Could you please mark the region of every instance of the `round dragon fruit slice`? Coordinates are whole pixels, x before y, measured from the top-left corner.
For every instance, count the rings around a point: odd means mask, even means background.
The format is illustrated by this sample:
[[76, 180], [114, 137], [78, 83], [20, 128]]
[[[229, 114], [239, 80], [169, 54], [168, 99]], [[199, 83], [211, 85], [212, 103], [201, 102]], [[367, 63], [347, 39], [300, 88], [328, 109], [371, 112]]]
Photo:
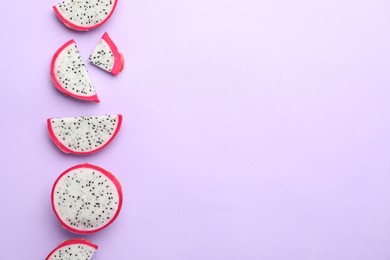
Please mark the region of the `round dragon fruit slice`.
[[97, 152], [107, 146], [115, 137], [119, 131], [122, 123], [122, 115], [119, 114], [115, 115], [91, 116], [86, 116], [62, 118], [50, 118], [47, 120], [49, 136], [58, 148], [65, 153], [70, 153], [80, 155], [85, 155]]
[[54, 6], [53, 7], [54, 11], [59, 19], [68, 27], [80, 31], [87, 31], [96, 28], [100, 26], [108, 20], [114, 11], [116, 7], [118, 0], [66, 0]]
[[58, 49], [52, 58], [50, 70], [51, 80], [56, 88], [63, 93], [75, 98], [88, 101], [92, 101], [98, 103], [100, 102], [98, 97], [89, 77], [88, 72], [82, 59], [80, 53], [74, 40], [70, 40]]
[[60, 175], [54, 184], [51, 195], [52, 207], [63, 227], [74, 233], [87, 234], [96, 232], [103, 229], [115, 221], [121, 209], [123, 199], [121, 186], [118, 180], [109, 172], [99, 167], [88, 164], [82, 164], [70, 168]]
[[91, 260], [98, 247], [98, 246], [85, 239], [69, 239], [71, 240], [64, 241], [47, 256], [46, 260]]
[[98, 44], [95, 48], [92, 54], [90, 55], [89, 60], [91, 63], [115, 75], [117, 75], [122, 71], [124, 67], [124, 60], [123, 55], [119, 52], [117, 47], [110, 37], [107, 32], [105, 32]]

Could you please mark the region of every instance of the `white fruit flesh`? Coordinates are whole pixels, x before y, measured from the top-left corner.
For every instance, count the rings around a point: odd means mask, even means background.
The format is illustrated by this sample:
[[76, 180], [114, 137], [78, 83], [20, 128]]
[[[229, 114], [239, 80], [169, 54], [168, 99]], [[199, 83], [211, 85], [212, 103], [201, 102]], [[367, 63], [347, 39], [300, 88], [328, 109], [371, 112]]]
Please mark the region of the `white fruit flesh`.
[[90, 260], [94, 254], [96, 250], [96, 249], [90, 246], [83, 244], [72, 244], [74, 245], [69, 245], [62, 247], [58, 249], [49, 256], [48, 260]]
[[87, 70], [75, 43], [72, 43], [64, 49], [58, 56], [55, 62], [54, 67], [54, 73], [57, 80], [63, 88], [72, 94], [85, 97], [92, 96], [96, 95], [96, 91], [92, 84], [88, 74]]
[[92, 152], [106, 145], [114, 136], [120, 123], [119, 115], [106, 115], [104, 116], [82, 117], [60, 118], [54, 118], [50, 119], [51, 129], [54, 136], [67, 150], [74, 152], [85, 153]]
[[53, 206], [57, 215], [64, 224], [73, 229], [80, 231], [93, 231], [105, 226], [107, 223], [111, 222], [118, 210], [120, 197], [117, 187], [112, 180], [102, 173], [95, 169], [87, 168], [78, 168], [70, 171], [61, 177], [56, 184], [53, 190]]
[[66, 0], [56, 6], [60, 14], [73, 24], [77, 26], [84, 27], [91, 27], [99, 24], [105, 21], [112, 12], [115, 6], [115, 0]]
[[109, 72], [111, 72], [114, 66], [115, 58], [109, 46], [105, 40], [101, 39], [98, 44], [89, 58], [89, 61], [95, 65]]

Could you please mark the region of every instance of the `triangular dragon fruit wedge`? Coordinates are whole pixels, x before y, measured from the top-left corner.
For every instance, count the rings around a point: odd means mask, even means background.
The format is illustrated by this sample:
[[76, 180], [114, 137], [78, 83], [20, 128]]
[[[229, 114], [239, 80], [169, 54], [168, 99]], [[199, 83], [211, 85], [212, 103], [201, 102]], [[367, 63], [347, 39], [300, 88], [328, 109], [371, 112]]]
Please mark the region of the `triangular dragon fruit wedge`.
[[61, 92], [77, 99], [78, 99], [100, 103], [99, 99], [89, 77], [88, 72], [82, 59], [76, 44], [74, 40], [70, 40], [58, 49], [52, 58], [50, 70], [51, 79], [55, 87]]
[[70, 117], [64, 118], [50, 118], [47, 120], [49, 136], [58, 148], [65, 153], [70, 153], [80, 155], [85, 155], [97, 152], [107, 146], [115, 137], [121, 128], [122, 120], [122, 115], [118, 114], [113, 115], [91, 116]]
[[54, 11], [59, 19], [68, 27], [80, 31], [87, 31], [96, 28], [100, 26], [108, 20], [114, 11], [116, 7], [118, 0], [66, 0], [54, 6], [53, 7]]
[[95, 48], [92, 54], [90, 55], [89, 60], [91, 63], [115, 75], [117, 75], [122, 71], [124, 67], [124, 60], [123, 55], [119, 52], [117, 47], [110, 37], [107, 32], [105, 32], [98, 44]]
[[98, 246], [85, 239], [71, 239], [63, 242], [56, 248], [47, 256], [46, 260], [91, 260], [98, 247]]
[[85, 234], [93, 233], [103, 229], [114, 222], [121, 210], [123, 198], [121, 186], [118, 180], [109, 172], [97, 166], [89, 164], [81, 164], [73, 167], [62, 173], [54, 183], [51, 196], [53, 210], [64, 228], [74, 233]]

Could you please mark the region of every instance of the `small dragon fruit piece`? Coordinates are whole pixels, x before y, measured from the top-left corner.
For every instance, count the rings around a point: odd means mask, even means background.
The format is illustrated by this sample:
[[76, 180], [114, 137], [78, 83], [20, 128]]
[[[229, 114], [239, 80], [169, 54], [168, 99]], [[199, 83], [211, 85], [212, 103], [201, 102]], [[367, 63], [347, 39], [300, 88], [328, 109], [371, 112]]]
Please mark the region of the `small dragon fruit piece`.
[[71, 240], [64, 241], [47, 256], [46, 260], [91, 260], [98, 247], [98, 246], [84, 239], [69, 239]]
[[122, 123], [122, 115], [119, 114], [115, 115], [91, 116], [86, 116], [63, 118], [50, 118], [47, 120], [49, 136], [58, 148], [65, 153], [69, 153], [83, 155], [91, 154], [99, 151], [108, 145], [115, 137], [119, 131]]
[[54, 11], [59, 19], [68, 27], [80, 31], [87, 31], [96, 28], [100, 26], [108, 20], [114, 11], [116, 7], [118, 0], [66, 0], [54, 6], [53, 7]]
[[110, 37], [107, 32], [105, 32], [98, 44], [95, 48], [92, 54], [90, 55], [89, 60], [91, 63], [115, 75], [117, 75], [122, 71], [124, 67], [124, 60], [123, 55], [119, 52], [117, 47]]
[[123, 199], [121, 186], [118, 180], [109, 172], [99, 167], [89, 164], [80, 164], [69, 169], [62, 173], [55, 182], [52, 191], [51, 197], [53, 210], [64, 228], [74, 233], [85, 234], [93, 233], [103, 229], [115, 221], [121, 209]]
[[50, 70], [51, 80], [56, 88], [63, 93], [78, 99], [100, 103], [99, 99], [89, 77], [88, 72], [82, 59], [76, 44], [74, 40], [70, 40], [58, 49], [52, 58]]

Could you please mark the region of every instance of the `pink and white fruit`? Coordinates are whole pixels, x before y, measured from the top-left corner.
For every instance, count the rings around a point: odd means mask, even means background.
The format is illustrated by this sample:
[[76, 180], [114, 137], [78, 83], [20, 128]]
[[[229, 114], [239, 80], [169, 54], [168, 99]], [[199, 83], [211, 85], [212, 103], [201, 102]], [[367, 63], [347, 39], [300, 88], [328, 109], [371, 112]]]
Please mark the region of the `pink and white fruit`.
[[95, 90], [89, 77], [88, 72], [82, 59], [76, 44], [74, 40], [70, 40], [58, 49], [52, 58], [50, 70], [51, 80], [56, 88], [63, 93], [75, 98], [88, 101], [100, 102]]
[[115, 115], [87, 116], [60, 118], [50, 118], [47, 120], [49, 136], [58, 148], [65, 153], [69, 153], [81, 155], [91, 154], [99, 151], [108, 145], [115, 137], [121, 128], [122, 120], [122, 115], [117, 114]]
[[96, 28], [100, 26], [108, 20], [114, 11], [116, 7], [118, 0], [66, 0], [53, 7], [54, 11], [59, 19], [67, 26], [75, 30], [82, 31], [87, 31]]
[[91, 63], [111, 73], [114, 75], [118, 75], [123, 69], [124, 65], [124, 60], [123, 55], [119, 52], [117, 47], [110, 37], [107, 32], [105, 32], [98, 44], [95, 48], [92, 54], [90, 55], [89, 60]]
[[98, 246], [84, 239], [69, 239], [71, 240], [64, 241], [47, 256], [46, 260], [91, 260], [98, 247]]
[[51, 197], [53, 209], [62, 226], [72, 232], [83, 234], [93, 233], [105, 228], [114, 222], [120, 212], [123, 198], [121, 186], [118, 180], [109, 172], [97, 166], [86, 164], [80, 164], [69, 169], [60, 175], [54, 184]]

